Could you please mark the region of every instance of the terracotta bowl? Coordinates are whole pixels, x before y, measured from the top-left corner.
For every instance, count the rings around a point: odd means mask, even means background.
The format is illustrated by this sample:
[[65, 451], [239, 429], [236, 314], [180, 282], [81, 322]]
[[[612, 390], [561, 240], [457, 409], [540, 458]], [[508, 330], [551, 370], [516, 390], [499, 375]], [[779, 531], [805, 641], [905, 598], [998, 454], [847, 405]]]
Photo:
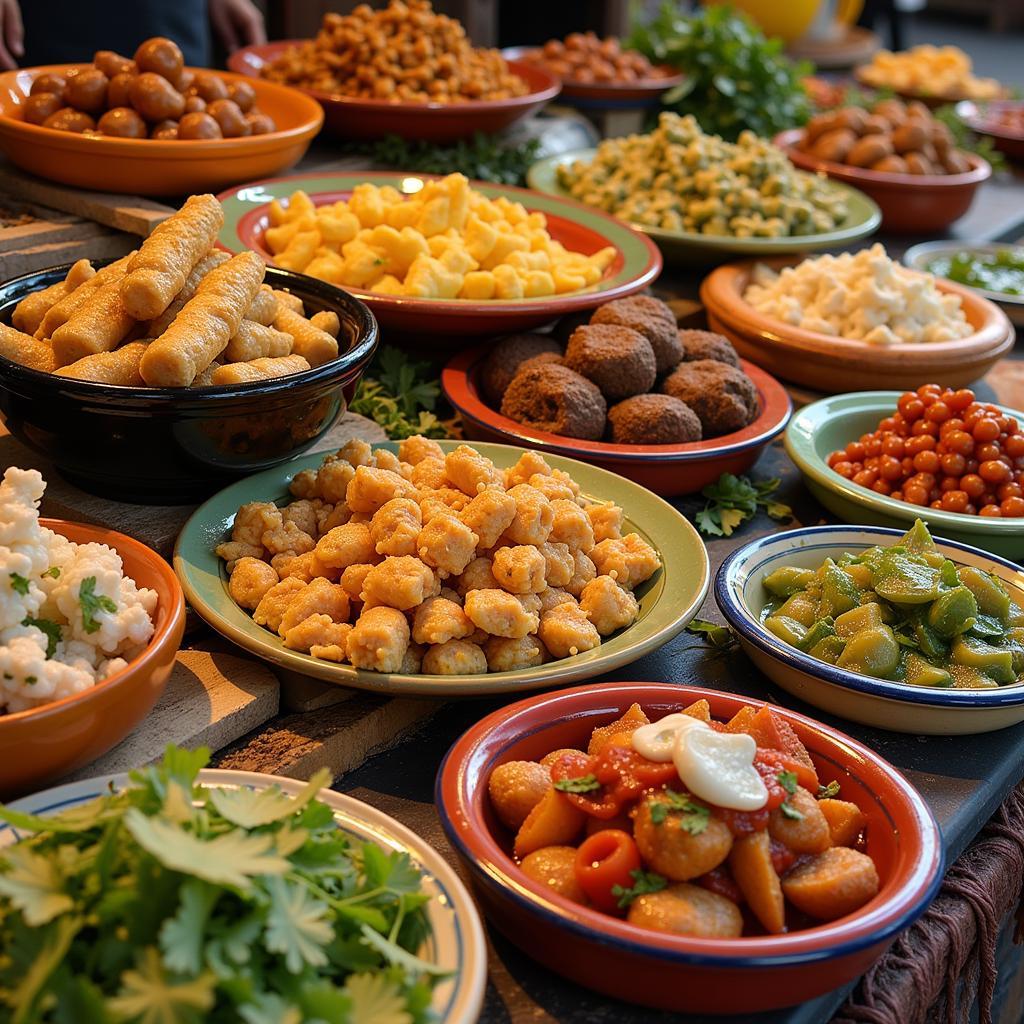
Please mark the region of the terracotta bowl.
[[[935, 280], [939, 291], [958, 295], [974, 332], [965, 338], [942, 342], [881, 346], [800, 329], [760, 313], [742, 299], [756, 261], [745, 261], [716, 268], [703, 282], [700, 295], [707, 311], [710, 328], [728, 336], [740, 354], [783, 379], [829, 394], [877, 388], [881, 382], [888, 388], [915, 389], [926, 381], [961, 388], [980, 378], [1014, 347], [1013, 327], [999, 306], [977, 295], [974, 290], [943, 279]], [[761, 260], [776, 269], [794, 264], [794, 260]]]
[[759, 700], [695, 687], [653, 683], [616, 683], [581, 687], [530, 698], [494, 712], [472, 728], [450, 749], [438, 776], [435, 799], [445, 832], [465, 865], [484, 913], [503, 934], [540, 962], [580, 984], [610, 996], [663, 1009], [693, 1013], [749, 1013], [798, 1004], [839, 987], [864, 972], [895, 938], [925, 910], [942, 880], [943, 855], [939, 831], [930, 810], [907, 780], [873, 751], [841, 733], [781, 707], [777, 709], [809, 749], [823, 782], [839, 780], [844, 798], [857, 802], [867, 815], [868, 851], [879, 869], [880, 893], [861, 910], [837, 921], [783, 935], [719, 940], [655, 933], [569, 901], [522, 873], [510, 855], [511, 836], [498, 822], [491, 809], [486, 786], [493, 768], [507, 761], [538, 758], [556, 748], [585, 746], [593, 728], [610, 722], [637, 701], [654, 720], [702, 697], [708, 700], [715, 718], [728, 719], [744, 705], [761, 706]]
[[443, 369], [441, 381], [446, 397], [461, 417], [466, 437], [472, 440], [494, 441], [532, 448], [546, 453], [569, 456], [596, 465], [632, 480], [665, 497], [697, 492], [726, 472], [742, 474], [755, 463], [766, 446], [784, 430], [792, 412], [791, 400], [783, 387], [772, 376], [745, 360], [741, 366], [755, 384], [760, 398], [761, 413], [751, 424], [739, 431], [702, 441], [682, 444], [636, 445], [587, 441], [542, 431], [512, 420], [489, 406], [483, 396], [480, 377], [489, 348], [482, 347], [458, 353]]
[[821, 171], [830, 177], [854, 186], [872, 198], [882, 211], [882, 228], [893, 232], [910, 234], [933, 233], [946, 227], [964, 215], [972, 204], [978, 187], [993, 174], [991, 167], [983, 158], [972, 153], [963, 153], [972, 167], [964, 173], [940, 175], [921, 175], [886, 173], [849, 166], [825, 160], [796, 148], [804, 134], [804, 129], [791, 129], [776, 136], [774, 141], [795, 165], [806, 170]]
[[[13, 163], [32, 174], [76, 187], [149, 196], [176, 196], [218, 191], [236, 183], [284, 171], [302, 158], [323, 123], [323, 113], [315, 101], [295, 90], [264, 81], [253, 82], [257, 106], [275, 120], [276, 132], [243, 138], [187, 141], [116, 138], [75, 134], [30, 124], [21, 119], [21, 110], [35, 78], [48, 72], [65, 73], [85, 65], [64, 64], [14, 70], [0, 74], [0, 148]], [[227, 83], [242, 76], [218, 71]]]
[[[477, 132], [496, 133], [538, 110], [557, 95], [561, 88], [559, 80], [543, 69], [525, 63], [512, 61], [509, 68], [529, 85], [529, 91], [525, 95], [502, 100], [476, 101], [449, 104], [416, 102], [394, 103], [384, 100], [359, 99], [307, 89], [296, 89], [315, 100], [323, 107], [326, 131], [349, 139], [372, 139], [395, 135], [405, 138], [441, 143], [471, 137]], [[259, 80], [261, 69], [288, 49], [308, 40], [292, 39], [251, 46], [235, 51], [228, 59], [229, 69]]]
[[184, 633], [185, 607], [181, 587], [169, 564], [148, 547], [125, 535], [98, 527], [41, 517], [40, 524], [76, 543], [98, 542], [113, 547], [122, 558], [125, 575], [158, 594], [154, 635], [145, 651], [121, 671], [96, 684], [93, 688], [37, 708], [0, 716], [0, 797], [6, 800], [47, 784], [93, 761], [124, 739], [146, 716], [163, 692]]
[[956, 109], [957, 114], [972, 131], [978, 134], [991, 137], [994, 147], [1012, 160], [1020, 162], [1024, 161], [1024, 125], [1016, 130], [1003, 126], [994, 116], [1000, 111], [1010, 109], [1020, 110], [1024, 105], [1019, 99], [1011, 101], [998, 101], [980, 104], [970, 101], [963, 101], [957, 104]]

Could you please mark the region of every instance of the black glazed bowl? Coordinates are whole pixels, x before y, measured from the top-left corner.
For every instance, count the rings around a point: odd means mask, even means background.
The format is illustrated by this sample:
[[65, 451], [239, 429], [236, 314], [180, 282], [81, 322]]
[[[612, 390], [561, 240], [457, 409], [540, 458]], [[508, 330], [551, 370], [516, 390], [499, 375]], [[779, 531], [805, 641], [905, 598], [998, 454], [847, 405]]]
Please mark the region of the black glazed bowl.
[[[378, 345], [378, 324], [366, 305], [335, 286], [305, 275], [268, 266], [265, 281], [276, 289], [287, 289], [304, 301], [307, 317], [322, 310], [334, 310], [341, 321], [338, 358], [328, 364], [286, 377], [232, 386], [197, 388], [130, 388], [64, 378], [25, 368], [0, 356], [0, 417], [12, 435], [47, 457], [68, 480], [87, 491], [120, 500], [157, 504], [190, 503], [207, 497], [230, 480], [279, 464], [307, 450], [337, 421]], [[69, 264], [27, 274], [0, 285], [0, 321], [9, 324], [14, 305], [27, 295], [64, 279]]]

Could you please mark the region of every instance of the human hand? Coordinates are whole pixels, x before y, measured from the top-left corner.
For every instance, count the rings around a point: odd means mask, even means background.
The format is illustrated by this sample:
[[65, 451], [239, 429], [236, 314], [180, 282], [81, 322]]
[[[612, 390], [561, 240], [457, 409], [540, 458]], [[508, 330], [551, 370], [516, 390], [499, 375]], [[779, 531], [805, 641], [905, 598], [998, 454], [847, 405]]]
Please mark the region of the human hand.
[[0, 69], [7, 70], [18, 67], [17, 60], [24, 54], [23, 41], [23, 27], [18, 0], [0, 0]]
[[[258, 44], [267, 42], [263, 17], [261, 13], [250, 0], [209, 0], [209, 16], [217, 37], [229, 53], [248, 45]], [[14, 0], [0, 0], [0, 4], [16, 2]]]

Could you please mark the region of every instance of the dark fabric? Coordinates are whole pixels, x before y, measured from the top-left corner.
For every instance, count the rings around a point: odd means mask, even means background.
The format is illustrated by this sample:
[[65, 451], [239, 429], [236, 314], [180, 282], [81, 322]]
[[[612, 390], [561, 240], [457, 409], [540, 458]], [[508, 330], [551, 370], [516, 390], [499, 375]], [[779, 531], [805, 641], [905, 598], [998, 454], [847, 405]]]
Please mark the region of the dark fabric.
[[20, 0], [25, 30], [25, 55], [19, 62], [24, 66], [89, 61], [97, 49], [113, 50], [130, 57], [141, 41], [156, 35], [170, 37], [181, 47], [188, 65], [209, 66], [211, 54], [211, 42], [206, 0]]
[[1022, 921], [1021, 895], [1024, 876], [1024, 782], [1017, 786], [975, 840], [948, 871], [937, 899], [917, 923], [899, 938], [864, 977], [859, 986], [833, 1020], [833, 1024], [923, 1024], [934, 1021], [944, 1024], [961, 1024], [969, 1019], [976, 999], [979, 1024], [992, 1024], [991, 1004], [997, 978], [995, 948], [1002, 924], [1014, 911]]

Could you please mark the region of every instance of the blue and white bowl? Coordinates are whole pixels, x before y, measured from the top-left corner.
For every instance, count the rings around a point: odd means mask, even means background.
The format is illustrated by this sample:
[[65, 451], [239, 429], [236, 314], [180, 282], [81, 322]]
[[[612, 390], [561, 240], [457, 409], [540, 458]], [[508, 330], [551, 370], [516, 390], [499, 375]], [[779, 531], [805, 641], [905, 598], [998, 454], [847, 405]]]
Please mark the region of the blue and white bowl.
[[[761, 613], [770, 596], [762, 584], [764, 577], [783, 564], [816, 569], [828, 557], [836, 558], [844, 552], [858, 552], [879, 544], [892, 545], [905, 531], [872, 526], [817, 526], [797, 529], [756, 539], [738, 549], [723, 562], [715, 581], [715, 599], [748, 656], [766, 676], [790, 693], [820, 709], [866, 725], [899, 732], [940, 735], [972, 734], [997, 730], [1024, 721], [1024, 683], [983, 690], [931, 688], [875, 678], [824, 663], [783, 642], [761, 624]], [[1024, 605], [1024, 568], [968, 545], [936, 538], [937, 550], [959, 565], [975, 566], [998, 577], [1007, 586], [1015, 602]]]

